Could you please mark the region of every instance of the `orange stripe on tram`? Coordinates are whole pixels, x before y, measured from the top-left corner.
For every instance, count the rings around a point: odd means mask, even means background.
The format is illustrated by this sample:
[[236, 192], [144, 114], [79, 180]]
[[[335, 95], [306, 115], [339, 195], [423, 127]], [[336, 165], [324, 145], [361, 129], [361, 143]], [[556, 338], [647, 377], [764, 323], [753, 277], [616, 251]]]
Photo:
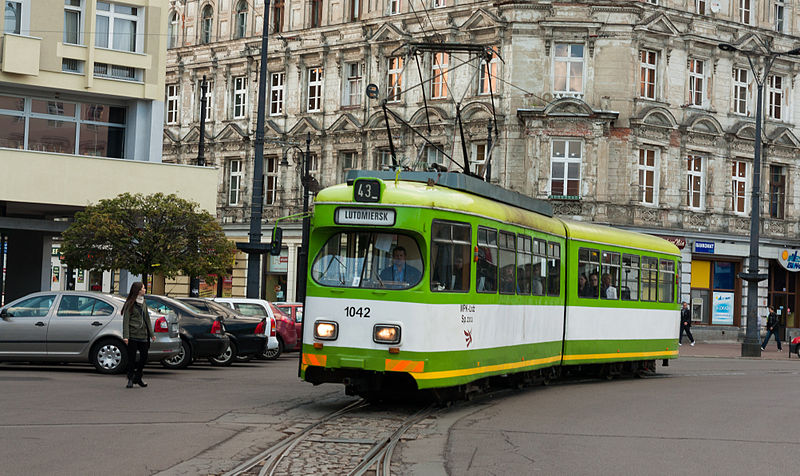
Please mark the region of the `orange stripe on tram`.
[[327, 357], [328, 356], [322, 355], [303, 353], [303, 363], [309, 365], [316, 366], [320, 366], [324, 367], [326, 363]]
[[404, 372], [409, 372], [416, 373], [423, 372], [424, 368], [424, 361], [395, 360], [391, 359], [385, 359], [385, 370], [389, 371]]

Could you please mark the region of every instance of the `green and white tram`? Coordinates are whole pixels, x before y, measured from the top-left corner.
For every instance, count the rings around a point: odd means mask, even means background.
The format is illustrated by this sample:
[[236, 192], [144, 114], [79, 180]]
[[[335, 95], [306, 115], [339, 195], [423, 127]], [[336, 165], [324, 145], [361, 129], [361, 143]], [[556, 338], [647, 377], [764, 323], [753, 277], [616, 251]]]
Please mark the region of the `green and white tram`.
[[627, 371], [655, 370], [654, 360], [676, 358], [679, 321], [676, 272], [680, 258], [678, 248], [663, 239], [613, 228], [552, 218], [549, 205], [457, 173], [385, 172], [352, 172], [347, 183], [324, 189], [316, 196], [309, 243], [310, 255], [300, 376], [310, 383], [343, 383], [348, 393], [365, 395], [402, 389], [468, 389], [493, 377], [510, 376], [525, 381], [548, 378], [564, 370], [593, 368], [608, 376]]

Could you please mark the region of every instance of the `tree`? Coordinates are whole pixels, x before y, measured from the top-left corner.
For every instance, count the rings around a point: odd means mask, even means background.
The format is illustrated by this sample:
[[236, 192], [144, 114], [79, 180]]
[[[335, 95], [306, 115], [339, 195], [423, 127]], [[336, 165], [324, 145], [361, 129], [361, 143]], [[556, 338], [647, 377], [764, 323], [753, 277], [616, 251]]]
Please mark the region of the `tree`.
[[190, 276], [203, 276], [209, 274], [227, 276], [233, 260], [235, 245], [226, 239], [223, 231], [212, 215], [204, 210], [200, 210], [197, 203], [161, 193], [150, 195], [124, 193], [115, 198], [102, 200], [75, 214], [75, 220], [63, 234], [62, 254], [67, 264], [75, 268], [104, 270], [125, 269], [135, 274], [143, 275], [146, 283], [147, 275], [157, 273], [169, 278], [181, 273]]

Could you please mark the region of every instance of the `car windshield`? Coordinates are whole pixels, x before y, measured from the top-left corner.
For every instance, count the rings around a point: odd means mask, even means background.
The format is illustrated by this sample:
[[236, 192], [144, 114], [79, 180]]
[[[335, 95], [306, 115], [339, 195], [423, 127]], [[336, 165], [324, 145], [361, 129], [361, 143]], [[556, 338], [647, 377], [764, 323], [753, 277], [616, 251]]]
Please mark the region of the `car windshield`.
[[420, 250], [415, 240], [407, 235], [392, 233], [377, 233], [358, 231], [339, 233], [330, 238], [317, 255], [312, 267], [312, 278], [320, 285], [353, 288], [388, 289], [406, 289], [418, 284], [422, 278], [423, 266]]

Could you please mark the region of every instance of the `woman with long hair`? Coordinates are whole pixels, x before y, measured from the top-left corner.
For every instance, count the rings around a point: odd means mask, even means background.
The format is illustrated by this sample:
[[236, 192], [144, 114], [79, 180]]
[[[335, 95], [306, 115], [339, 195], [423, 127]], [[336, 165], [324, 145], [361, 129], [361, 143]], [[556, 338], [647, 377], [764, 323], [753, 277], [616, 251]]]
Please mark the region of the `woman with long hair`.
[[[144, 300], [145, 288], [143, 282], [134, 282], [131, 286], [129, 294], [122, 309], [123, 319], [123, 341], [127, 346], [128, 355], [127, 374], [128, 379], [126, 387], [131, 389], [135, 383], [142, 387], [148, 386], [142, 379], [143, 369], [147, 360], [150, 342], [155, 340], [152, 330], [147, 306]], [[138, 351], [139, 359], [135, 359]]]

